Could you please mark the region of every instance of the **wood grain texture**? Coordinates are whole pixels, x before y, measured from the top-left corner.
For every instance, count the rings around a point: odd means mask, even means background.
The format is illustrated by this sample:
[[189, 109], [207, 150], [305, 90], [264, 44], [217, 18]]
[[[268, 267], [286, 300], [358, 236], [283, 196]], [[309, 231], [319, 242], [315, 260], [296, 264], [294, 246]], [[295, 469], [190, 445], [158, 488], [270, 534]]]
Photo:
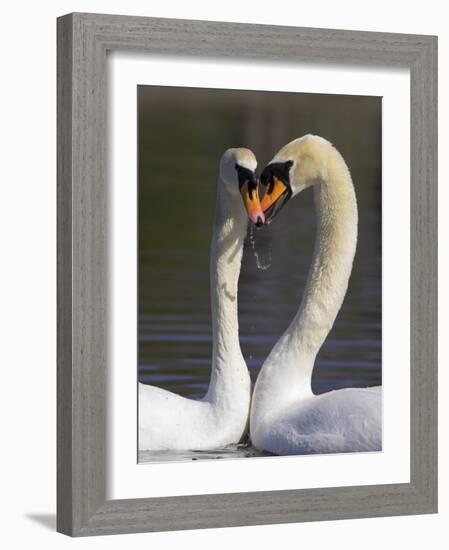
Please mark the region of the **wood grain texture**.
[[436, 511], [437, 507], [437, 313], [437, 117], [437, 43], [435, 39], [421, 52], [411, 67], [411, 269], [411, 412], [411, 479], [416, 489], [428, 496]]
[[57, 250], [58, 254], [57, 269], [57, 314], [58, 320], [57, 343], [57, 360], [58, 364], [57, 381], [57, 497], [58, 504], [57, 527], [60, 532], [70, 532], [72, 524], [72, 436], [71, 432], [72, 420], [72, 383], [71, 379], [72, 367], [71, 323], [72, 313], [72, 285], [71, 281], [72, 263], [71, 253], [72, 241], [72, 233], [71, 229], [72, 215], [71, 177], [72, 153], [71, 147], [72, 107], [71, 95], [73, 86], [71, 49], [72, 45], [72, 26], [71, 17], [58, 20], [57, 66], [57, 86], [58, 106], [57, 129], [58, 150], [57, 163]]
[[[58, 511], [58, 531], [74, 536], [295, 522], [378, 516], [430, 513], [437, 510], [437, 273], [437, 120], [437, 40], [429, 36], [237, 24], [90, 14], [71, 14], [58, 19]], [[411, 76], [411, 483], [352, 487], [243, 493], [106, 501], [106, 465], [107, 299], [107, 247], [108, 241], [106, 151], [106, 51], [126, 49], [153, 53], [202, 57], [344, 64], [383, 65], [410, 67]]]

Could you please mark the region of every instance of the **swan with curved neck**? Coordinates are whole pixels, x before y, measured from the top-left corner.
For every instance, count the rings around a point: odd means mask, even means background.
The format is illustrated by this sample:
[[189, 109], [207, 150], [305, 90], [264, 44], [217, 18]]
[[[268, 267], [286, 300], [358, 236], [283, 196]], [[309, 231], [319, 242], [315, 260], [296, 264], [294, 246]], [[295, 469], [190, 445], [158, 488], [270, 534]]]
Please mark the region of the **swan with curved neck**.
[[247, 149], [228, 149], [221, 158], [211, 250], [210, 267], [213, 349], [211, 378], [207, 393], [202, 400], [189, 399], [159, 388], [139, 383], [139, 450], [204, 450], [216, 448], [239, 442], [247, 429], [250, 403], [250, 378], [239, 344], [237, 306], [237, 293], [243, 247], [249, 217], [252, 222], [260, 225], [264, 220], [258, 196], [257, 181], [254, 173], [257, 163], [253, 153]]
[[257, 448], [281, 455], [292, 454], [381, 450], [381, 388], [347, 388], [315, 396], [311, 388], [312, 373], [317, 353], [331, 329], [345, 296], [356, 250], [358, 217], [356, 197], [349, 170], [342, 156], [327, 140], [317, 136], [308, 135], [291, 142], [281, 149], [263, 171], [260, 182], [268, 187], [261, 203], [268, 224], [290, 199], [308, 187], [313, 185], [317, 224], [317, 233], [312, 262], [301, 304], [293, 320], [273, 348], [261, 369], [253, 393], [250, 424], [251, 441]]

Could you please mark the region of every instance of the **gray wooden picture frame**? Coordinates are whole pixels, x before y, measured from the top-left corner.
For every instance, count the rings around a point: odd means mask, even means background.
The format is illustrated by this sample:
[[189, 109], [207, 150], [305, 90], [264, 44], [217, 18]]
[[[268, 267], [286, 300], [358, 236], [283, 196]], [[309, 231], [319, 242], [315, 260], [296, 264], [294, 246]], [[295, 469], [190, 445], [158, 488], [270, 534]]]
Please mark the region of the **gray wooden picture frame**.
[[[430, 513], [437, 511], [437, 37], [427, 36], [226, 23], [75, 13], [58, 18], [58, 414], [57, 530], [75, 536], [220, 527]], [[107, 250], [106, 97], [106, 54], [107, 50], [132, 50], [149, 53], [235, 59], [241, 58], [277, 61], [299, 61], [408, 67], [411, 74], [411, 362], [411, 475], [409, 483], [362, 486], [118, 500], [106, 500], [106, 383], [108, 359], [107, 346]]]

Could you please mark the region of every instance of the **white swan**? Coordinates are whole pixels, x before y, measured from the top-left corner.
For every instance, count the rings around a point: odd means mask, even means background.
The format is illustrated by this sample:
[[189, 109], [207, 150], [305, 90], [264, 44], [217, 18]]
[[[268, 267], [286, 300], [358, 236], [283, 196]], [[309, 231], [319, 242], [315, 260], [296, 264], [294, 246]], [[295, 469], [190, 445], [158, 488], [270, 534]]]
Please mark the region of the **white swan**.
[[250, 423], [251, 441], [259, 449], [279, 455], [381, 450], [381, 423], [381, 388], [347, 388], [315, 396], [312, 392], [311, 381], [315, 358], [331, 328], [345, 296], [356, 250], [358, 214], [355, 194], [349, 170], [340, 153], [326, 140], [317, 136], [307, 135], [284, 146], [262, 172], [261, 182], [268, 187], [261, 204], [268, 224], [289, 199], [309, 186], [313, 186], [317, 220], [317, 234], [311, 268], [299, 310], [290, 325], [275, 345], [262, 367], [253, 392]]
[[250, 401], [250, 376], [239, 346], [237, 306], [237, 293], [243, 246], [249, 217], [256, 224], [263, 224], [264, 218], [258, 196], [257, 181], [254, 173], [257, 164], [253, 153], [246, 148], [228, 149], [221, 158], [210, 260], [210, 276], [213, 336], [213, 350], [211, 378], [207, 393], [202, 400], [189, 399], [159, 388], [139, 383], [139, 450], [207, 450], [238, 442], [244, 434], [248, 424]]

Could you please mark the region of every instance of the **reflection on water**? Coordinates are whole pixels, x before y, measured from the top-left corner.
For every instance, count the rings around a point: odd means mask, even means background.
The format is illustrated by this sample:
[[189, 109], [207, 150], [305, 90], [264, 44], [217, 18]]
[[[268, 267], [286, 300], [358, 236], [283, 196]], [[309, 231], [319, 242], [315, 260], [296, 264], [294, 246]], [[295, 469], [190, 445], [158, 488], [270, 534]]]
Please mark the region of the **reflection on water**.
[[[379, 98], [164, 88], [146, 86], [139, 89], [139, 380], [193, 398], [204, 396], [209, 379], [212, 346], [209, 292], [209, 254], [218, 164], [221, 153], [230, 146], [247, 146], [256, 153], [260, 171], [279, 148], [290, 140], [309, 132], [324, 136], [335, 144], [347, 161], [353, 177], [359, 206], [359, 239], [353, 271], [344, 303], [336, 322], [318, 356], [313, 375], [313, 392], [318, 393], [349, 386], [370, 386], [381, 384], [381, 159], [381, 107]], [[270, 264], [267, 270], [258, 269], [249, 234], [246, 240], [239, 287], [240, 342], [253, 381], [271, 348], [288, 325], [299, 305], [312, 255], [315, 233], [315, 218], [312, 190], [307, 190], [290, 202], [272, 225], [254, 231], [255, 246], [262, 266]], [[211, 453], [145, 454], [140, 460], [175, 460], [238, 456], [255, 451], [250, 447], [236, 447]]]
[[253, 447], [249, 444], [236, 444], [221, 448], [215, 449], [212, 451], [202, 451], [198, 450], [186, 451], [139, 451], [139, 463], [158, 462], [158, 463], [169, 462], [212, 460], [227, 458], [250, 458], [268, 456], [273, 456], [267, 452], [262, 452]]

